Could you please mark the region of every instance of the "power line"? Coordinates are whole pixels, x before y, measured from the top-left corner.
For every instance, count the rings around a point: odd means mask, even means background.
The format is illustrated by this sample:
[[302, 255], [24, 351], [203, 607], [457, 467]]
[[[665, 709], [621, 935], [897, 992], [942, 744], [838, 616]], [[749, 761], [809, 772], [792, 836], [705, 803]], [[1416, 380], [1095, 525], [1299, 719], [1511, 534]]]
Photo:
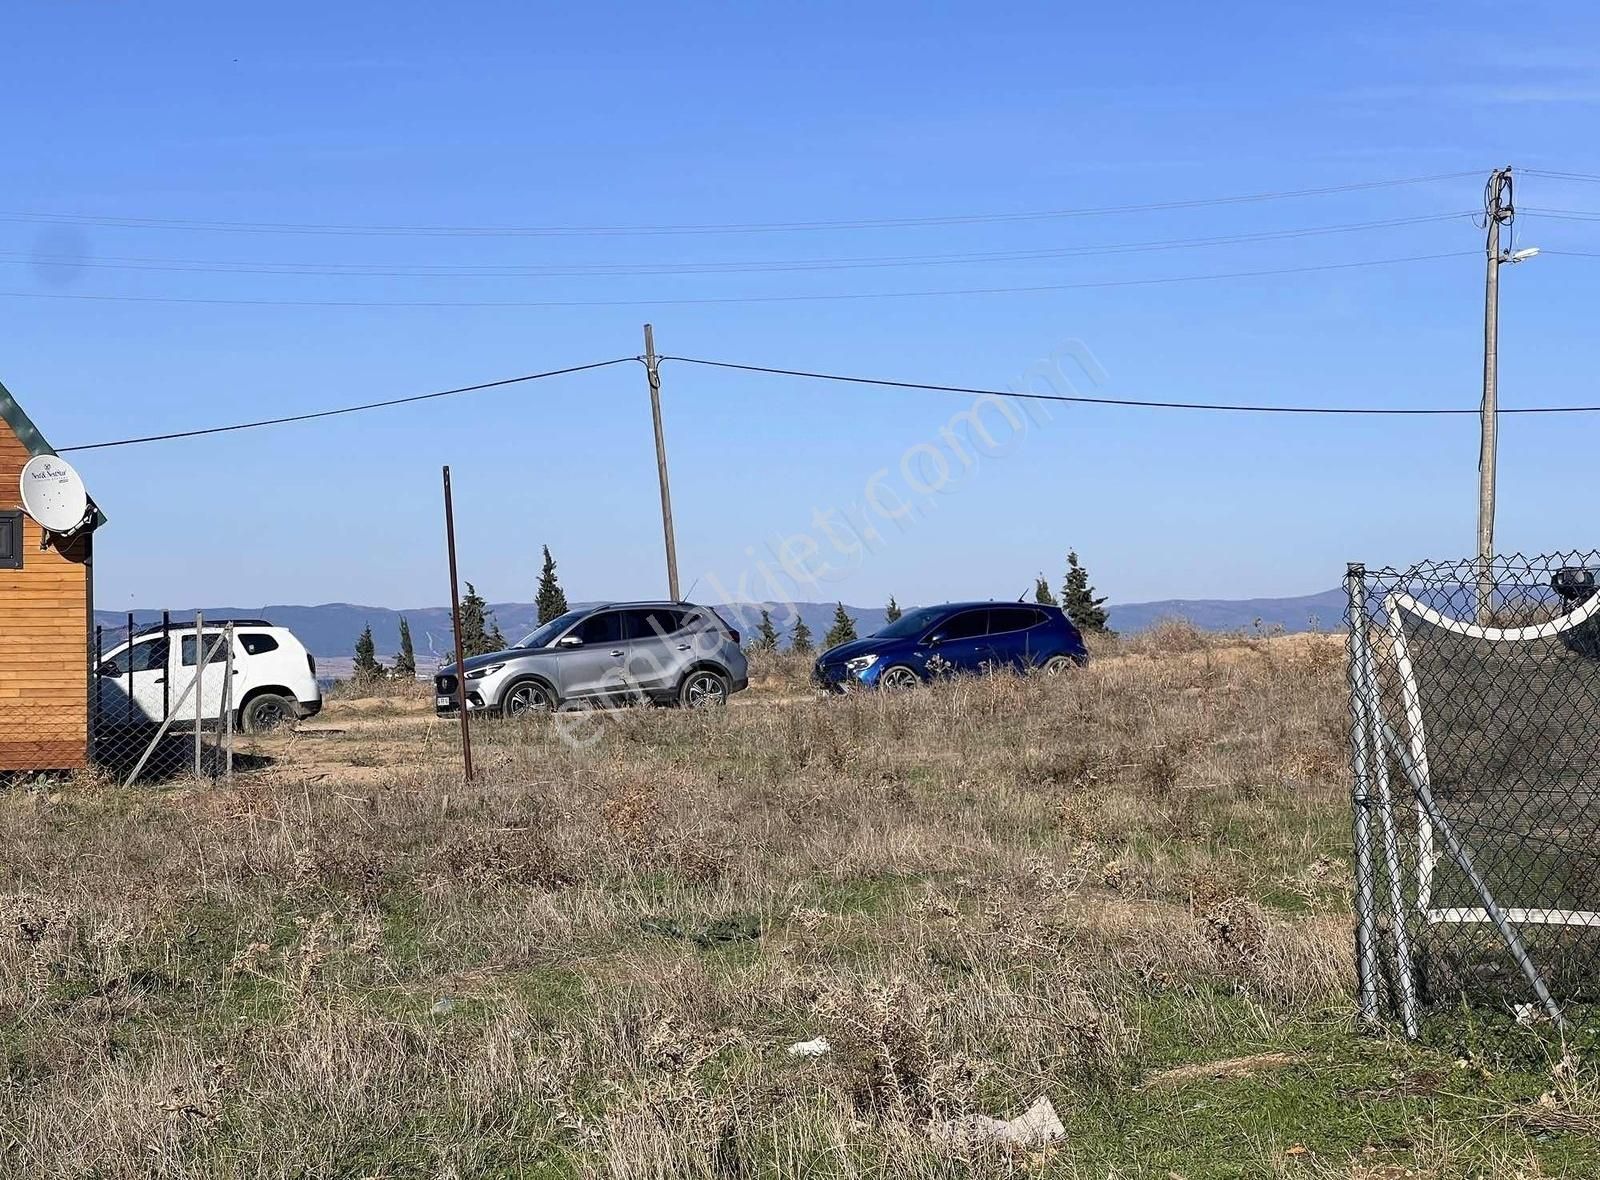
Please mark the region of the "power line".
[[370, 309], [392, 308], [433, 309], [464, 308], [544, 309], [571, 308], [698, 306], [741, 304], [797, 303], [983, 295], [1018, 294], [1165, 285], [1326, 272], [1476, 256], [1476, 251], [1448, 252], [1302, 266], [1175, 276], [1007, 287], [983, 287], [902, 291], [674, 298], [647, 298], [596, 300], [412, 300], [404, 301], [318, 300], [121, 295], [20, 291], [0, 291], [0, 298], [188, 305]]
[[1545, 218], [1558, 220], [1591, 221], [1600, 219], [1600, 212], [1588, 210], [1567, 209], [1536, 206], [1524, 206], [1518, 208], [1518, 213], [1530, 213]]
[[1075, 217], [1161, 211], [1239, 204], [1337, 194], [1436, 182], [1474, 175], [1473, 170], [1291, 190], [1132, 204], [1022, 212], [865, 219], [855, 220], [599, 226], [454, 226], [237, 222], [14, 211], [0, 212], [0, 222], [211, 232], [353, 236], [465, 237], [562, 236], [644, 236], [690, 234], [737, 234], [919, 227], [1020, 222]]
[[[849, 384], [921, 391], [1117, 407], [1301, 415], [1379, 416], [1418, 417], [1476, 415], [1478, 407], [1448, 408], [1292, 406], [1244, 403], [1219, 403], [1052, 394], [875, 378], [681, 356], [661, 356], [658, 360], [729, 370]], [[642, 361], [642, 357], [628, 356], [422, 394], [294, 415], [62, 447], [60, 452], [79, 452], [212, 435], [315, 420], [437, 399]], [[1563, 414], [1600, 412], [1600, 405], [1501, 408], [1501, 414]]]
[[[1443, 408], [1292, 406], [1236, 403], [1231, 404], [1050, 394], [871, 378], [679, 356], [662, 356], [660, 360], [724, 369], [842, 383], [1029, 400], [1123, 407], [1307, 415], [1432, 416], [1478, 415], [1479, 407]], [[1548, 414], [1600, 412], [1600, 405], [1504, 408], [1501, 414]]]
[[448, 397], [608, 367], [637, 360], [635, 356], [614, 359], [416, 395], [315, 412], [213, 427], [193, 429], [58, 448], [62, 452], [78, 452], [232, 432], [330, 417]]
[[656, 276], [818, 271], [907, 266], [1020, 262], [1248, 244], [1451, 221], [1474, 215], [1464, 210], [1437, 214], [1292, 229], [1178, 239], [1115, 243], [1046, 249], [953, 254], [935, 254], [701, 263], [627, 264], [600, 264], [529, 267], [454, 265], [422, 265], [396, 269], [380, 264], [261, 263], [213, 260], [107, 256], [86, 259], [65, 255], [0, 253], [0, 264], [183, 273], [339, 277], [424, 278], [488, 278]]
[[1525, 175], [1535, 176], [1552, 179], [1588, 183], [1600, 183], [1600, 175], [1563, 171], [1559, 171], [1523, 168], [1521, 172]]

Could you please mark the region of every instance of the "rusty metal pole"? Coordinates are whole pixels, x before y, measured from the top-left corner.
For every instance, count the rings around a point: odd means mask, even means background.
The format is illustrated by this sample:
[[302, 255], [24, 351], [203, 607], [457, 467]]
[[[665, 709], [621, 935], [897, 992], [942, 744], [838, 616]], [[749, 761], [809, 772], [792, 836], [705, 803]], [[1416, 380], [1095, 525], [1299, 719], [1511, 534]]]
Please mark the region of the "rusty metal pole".
[[461, 622], [450, 468], [447, 464], [443, 468], [443, 490], [451, 595], [457, 689], [457, 701], [463, 751], [464, 782], [469, 785], [473, 782], [470, 730], [467, 705], [466, 678]]

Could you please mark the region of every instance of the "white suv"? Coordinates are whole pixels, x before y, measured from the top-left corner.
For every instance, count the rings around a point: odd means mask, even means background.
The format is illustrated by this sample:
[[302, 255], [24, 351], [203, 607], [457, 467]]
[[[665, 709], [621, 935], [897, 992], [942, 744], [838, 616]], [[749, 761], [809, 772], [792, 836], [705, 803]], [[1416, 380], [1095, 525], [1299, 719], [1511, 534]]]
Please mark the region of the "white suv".
[[[192, 724], [196, 715], [195, 694], [197, 648], [206, 652], [206, 665], [199, 677], [199, 716], [203, 723], [222, 720], [224, 703], [231, 700], [237, 726], [248, 732], [262, 732], [294, 719], [307, 718], [321, 711], [322, 699], [314, 658], [291, 632], [261, 619], [206, 621], [198, 638], [193, 623], [157, 625], [135, 633], [131, 639], [103, 655], [96, 674], [96, 720], [99, 727], [159, 724], [171, 716], [176, 724]], [[221, 641], [224, 623], [233, 628], [231, 692], [227, 685], [227, 654]]]

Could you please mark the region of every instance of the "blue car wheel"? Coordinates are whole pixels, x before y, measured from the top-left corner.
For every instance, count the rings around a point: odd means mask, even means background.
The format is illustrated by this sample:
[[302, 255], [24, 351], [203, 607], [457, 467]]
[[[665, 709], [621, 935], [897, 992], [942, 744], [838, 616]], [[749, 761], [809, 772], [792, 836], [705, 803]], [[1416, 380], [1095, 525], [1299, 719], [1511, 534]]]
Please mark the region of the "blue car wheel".
[[888, 690], [903, 690], [915, 687], [921, 683], [921, 679], [913, 669], [903, 664], [897, 664], [884, 669], [878, 677], [878, 687]]

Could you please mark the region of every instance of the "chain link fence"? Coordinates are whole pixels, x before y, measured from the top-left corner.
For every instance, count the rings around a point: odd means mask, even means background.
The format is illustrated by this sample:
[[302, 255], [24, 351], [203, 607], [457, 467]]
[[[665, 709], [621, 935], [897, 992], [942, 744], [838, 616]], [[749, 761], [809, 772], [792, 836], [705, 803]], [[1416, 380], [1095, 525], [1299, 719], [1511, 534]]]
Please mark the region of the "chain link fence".
[[237, 704], [234, 698], [235, 635], [230, 622], [208, 627], [202, 619], [177, 624], [165, 615], [161, 622], [138, 629], [130, 616], [126, 628], [96, 628], [91, 659], [89, 714], [92, 762], [102, 773], [128, 783], [170, 780], [177, 777], [214, 778], [232, 775]]
[[1358, 970], [1361, 1008], [1372, 1019], [1387, 1004], [1413, 1036], [1427, 1007], [1466, 1001], [1514, 1010], [1521, 1019], [1561, 1019], [1566, 1003], [1593, 1000], [1600, 991], [1600, 591], [1600, 552], [1424, 563], [1403, 570], [1350, 567], [1347, 575]]

